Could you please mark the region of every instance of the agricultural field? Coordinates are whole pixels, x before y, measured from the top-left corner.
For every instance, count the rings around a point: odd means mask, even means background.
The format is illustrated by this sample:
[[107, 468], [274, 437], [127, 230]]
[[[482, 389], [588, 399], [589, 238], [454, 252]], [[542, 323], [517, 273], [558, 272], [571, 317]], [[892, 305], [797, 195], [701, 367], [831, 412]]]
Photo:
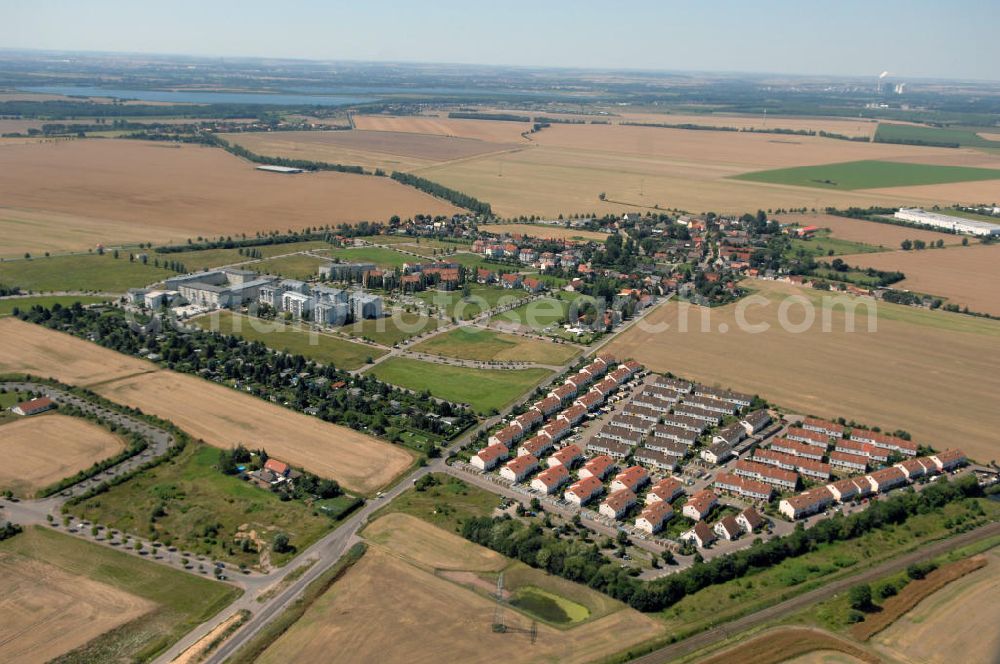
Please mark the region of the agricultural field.
[[879, 664], [881, 660], [853, 642], [821, 630], [795, 627], [782, 627], [770, 630], [759, 636], [715, 655], [699, 660], [703, 664], [725, 664], [736, 659], [743, 664]]
[[477, 327], [460, 327], [443, 334], [437, 335], [412, 347], [412, 351], [462, 359], [503, 362], [507, 361], [537, 363], [551, 365], [562, 365], [578, 354], [579, 350], [575, 347], [495, 332]]
[[399, 357], [395, 357], [378, 364], [369, 372], [380, 380], [418, 392], [428, 391], [435, 397], [456, 403], [465, 403], [480, 413], [487, 413], [494, 409], [500, 409], [527, 393], [536, 385], [551, 374], [550, 370], [540, 368], [509, 370], [480, 369], [448, 365]]
[[[663, 632], [656, 621], [588, 589], [516, 564], [509, 568], [511, 606], [504, 614], [510, 628], [527, 629], [537, 620], [538, 641], [532, 646], [528, 636], [513, 629], [502, 635], [491, 630], [495, 602], [488, 594], [495, 586], [495, 574], [511, 563], [508, 559], [406, 515], [391, 514], [375, 521], [363, 534], [371, 544], [365, 556], [308, 609], [304, 616], [273, 644], [258, 661], [266, 663], [295, 659], [308, 662], [326, 652], [338, 652], [346, 662], [391, 661], [438, 662], [441, 652], [448, 652], [450, 660], [466, 662], [491, 662], [500, 659], [513, 662], [581, 662], [604, 658]], [[549, 615], [555, 605], [586, 612], [590, 620], [554, 626], [530, 610]], [[393, 613], [392, 639], [384, 639], [385, 622], [377, 617]]]
[[785, 185], [839, 189], [843, 190], [878, 189], [988, 180], [1000, 180], [1000, 169], [992, 169], [869, 160], [770, 170], [743, 174], [738, 179]]
[[[68, 508], [69, 514], [127, 533], [158, 540], [164, 544], [210, 558], [265, 571], [280, 566], [328, 532], [335, 522], [297, 500], [284, 501], [276, 494], [233, 476], [224, 475], [216, 469], [220, 451], [207, 445], [191, 443], [176, 459], [147, 471], [99, 495]], [[279, 533], [286, 534], [295, 551], [280, 553], [272, 551], [273, 539]], [[244, 538], [252, 543], [252, 548], [243, 549]]]
[[275, 350], [288, 353], [299, 354], [323, 364], [331, 364], [341, 369], [351, 371], [366, 365], [369, 359], [380, 357], [387, 352], [383, 349], [349, 341], [326, 333], [316, 331], [298, 324], [287, 324], [276, 320], [269, 321], [238, 314], [225, 310], [218, 310], [195, 319], [191, 323], [203, 329], [262, 343]]
[[631, 112], [621, 112], [613, 120], [619, 122], [627, 122], [673, 124], [688, 124], [726, 128], [767, 130], [784, 129], [796, 131], [806, 131], [836, 133], [848, 136], [872, 136], [879, 125], [877, 121], [868, 119], [846, 119], [842, 117], [802, 116], [748, 115], [717, 113]]
[[921, 240], [929, 244], [941, 240], [947, 245], [960, 244], [962, 237], [954, 234], [912, 228], [886, 223], [882, 223], [824, 214], [779, 214], [774, 217], [779, 223], [793, 223], [803, 227], [812, 225], [829, 230], [831, 237], [840, 240], [890, 249], [898, 249], [903, 240]]
[[948, 303], [968, 308], [972, 311], [1000, 315], [1000, 295], [996, 286], [1000, 281], [1000, 245], [975, 244], [967, 247], [955, 246], [947, 248], [904, 251], [900, 250], [877, 254], [850, 255], [844, 257], [845, 262], [865, 268], [871, 267], [882, 270], [901, 271], [907, 276], [904, 280], [893, 285], [893, 288], [910, 290], [946, 298]]
[[440, 254], [445, 254], [457, 251], [468, 251], [470, 245], [468, 241], [449, 241], [433, 238], [417, 237], [402, 235], [378, 235], [359, 238], [377, 245], [387, 245], [408, 252], [431, 258]]
[[462, 525], [467, 518], [491, 516], [500, 505], [501, 499], [499, 495], [470, 485], [455, 477], [440, 473], [431, 473], [429, 485], [420, 490], [407, 490], [378, 512], [375, 516], [399, 513], [413, 517], [451, 533], [459, 533]]
[[71, 661], [148, 660], [235, 599], [240, 593], [234, 587], [199, 577], [41, 527], [35, 527], [0, 543], [0, 575], [5, 591], [0, 606], [5, 619], [0, 627], [0, 659], [7, 661], [46, 661], [72, 652]]
[[957, 144], [963, 147], [990, 148], [1000, 148], [1000, 140], [979, 133], [973, 128], [954, 128], [923, 126], [911, 124], [880, 123], [875, 135], [877, 140], [888, 140], [925, 141], [931, 143], [944, 143]]
[[270, 274], [289, 279], [306, 280], [317, 277], [319, 266], [330, 264], [328, 260], [310, 255], [299, 253], [285, 256], [281, 256], [247, 264], [241, 267], [263, 274]]
[[442, 116], [403, 116], [399, 117], [389, 116], [356, 114], [354, 118], [356, 129], [361, 130], [410, 133], [473, 139], [491, 143], [506, 144], [512, 143], [526, 145], [527, 141], [520, 134], [530, 129], [530, 124], [521, 122], [465, 119], [452, 119]]
[[963, 660], [971, 662], [995, 661], [1000, 651], [1000, 635], [994, 627], [1000, 620], [1000, 607], [995, 599], [1000, 587], [1000, 552], [995, 548], [985, 554], [989, 563], [984, 567], [952, 582], [923, 600], [889, 627], [871, 640], [877, 651], [895, 660], [945, 664], [955, 660], [955, 653], [960, 653]]
[[[829, 309], [829, 332], [823, 332], [823, 292], [775, 282], [753, 281], [746, 283], [758, 296], [738, 303], [708, 310], [675, 302], [664, 305], [610, 343], [607, 351], [619, 357], [633, 357], [654, 371], [665, 371], [759, 395], [794, 412], [852, 419], [891, 430], [899, 428], [909, 431], [915, 440], [938, 448], [958, 444], [973, 458], [985, 461], [998, 457], [995, 431], [1000, 425], [1000, 415], [981, 395], [1000, 391], [1000, 362], [982, 349], [995, 346], [1000, 336], [1000, 322], [843, 296], [837, 301], [853, 307], [856, 331], [848, 332], [846, 305], [842, 304]], [[788, 297], [787, 318], [794, 331], [805, 319], [806, 302], [813, 308], [816, 323], [803, 332], [786, 331], [779, 323], [779, 309]], [[739, 310], [751, 326], [745, 333], [736, 321]], [[869, 317], [878, 329], [869, 333]]]
[[393, 250], [380, 247], [357, 247], [342, 249], [332, 249], [327, 252], [330, 256], [345, 262], [367, 262], [374, 263], [381, 268], [386, 269], [401, 267], [405, 263], [417, 263], [420, 259]]
[[523, 235], [529, 237], [548, 239], [565, 240], [594, 241], [603, 243], [609, 235], [606, 233], [549, 224], [489, 224], [480, 226], [480, 230], [497, 234]]
[[172, 244], [203, 235], [231, 235], [370, 220], [386, 220], [395, 213], [406, 218], [415, 214], [450, 215], [459, 210], [447, 203], [389, 179], [334, 172], [309, 173], [286, 177], [256, 170], [253, 165], [216, 148], [125, 140], [73, 140], [0, 146], [0, 229], [0, 244], [8, 255], [87, 249], [101, 243], [112, 245], [145, 242]]
[[50, 308], [54, 305], [58, 304], [64, 307], [68, 307], [77, 302], [86, 305], [107, 302], [109, 298], [97, 296], [83, 296], [68, 295], [64, 296], [39, 296], [19, 297], [0, 299], [0, 317], [11, 315], [15, 309], [25, 311], [34, 306], [40, 306], [46, 308]]
[[139, 261], [131, 262], [128, 258], [128, 251], [122, 250], [116, 260], [110, 251], [103, 255], [91, 254], [52, 256], [37, 256], [30, 259], [10, 259], [0, 262], [0, 283], [15, 285], [23, 290], [40, 291], [67, 291], [124, 293], [128, 288], [145, 286], [175, 275], [172, 271], [154, 265], [154, 257], [145, 265]]
[[97, 461], [113, 456], [126, 446], [122, 439], [98, 425], [81, 418], [50, 413], [28, 417], [22, 417], [0, 426], [0, 453], [6, 461], [0, 468], [0, 490], [11, 490], [19, 496], [29, 495], [91, 466]]
[[867, 244], [840, 239], [835, 237], [828, 231], [820, 230], [811, 237], [806, 239], [792, 238], [790, 250], [796, 254], [802, 253], [816, 257], [835, 256], [850, 254], [870, 253], [882, 251], [882, 249]]
[[157, 367], [151, 363], [106, 349], [70, 336], [10, 317], [0, 319], [0, 338], [4, 339], [0, 347], [0, 373], [28, 373], [42, 377], [54, 377], [67, 384], [84, 387], [116, 380], [123, 377], [156, 371]]
[[339, 332], [358, 338], [368, 340], [384, 346], [393, 346], [414, 336], [432, 332], [445, 323], [439, 319], [430, 317], [423, 313], [408, 312], [394, 309], [390, 316], [376, 319], [362, 319], [338, 328]]
[[347, 489], [365, 493], [388, 484], [411, 464], [412, 456], [403, 449], [351, 429], [322, 421], [206, 380], [161, 369], [154, 364], [111, 351], [72, 336], [9, 318], [0, 320], [0, 331], [6, 343], [0, 345], [0, 372], [27, 372], [42, 376], [51, 376], [65, 383], [90, 387], [110, 400], [132, 406], [172, 421], [195, 438], [226, 450], [241, 442], [251, 448], [265, 447], [272, 456], [321, 476], [337, 480]]
[[355, 130], [267, 133], [244, 133], [224, 135], [226, 139], [258, 154], [362, 166], [369, 170], [381, 169], [387, 172], [408, 170], [438, 163], [463, 159], [497, 151], [520, 147], [516, 144], [489, 142], [480, 139], [406, 132]]
[[446, 291], [438, 290], [428, 290], [417, 293], [414, 296], [435, 310], [442, 312], [445, 316], [459, 320], [470, 320], [478, 317], [485, 312], [493, 309], [499, 305], [512, 303], [528, 296], [527, 292], [519, 289], [506, 289], [495, 286], [471, 284], [469, 288], [470, 293], [468, 298], [464, 297], [461, 290]]

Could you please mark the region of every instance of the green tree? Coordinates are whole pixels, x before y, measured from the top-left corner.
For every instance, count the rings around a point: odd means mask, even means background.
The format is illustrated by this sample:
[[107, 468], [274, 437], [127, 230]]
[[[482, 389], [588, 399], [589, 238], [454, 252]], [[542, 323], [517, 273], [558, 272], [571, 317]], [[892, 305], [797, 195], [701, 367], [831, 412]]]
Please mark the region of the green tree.
[[912, 249], [913, 243], [908, 239], [904, 239], [901, 243], [901, 247], [903, 251], [908, 251]]
[[277, 533], [273, 539], [272, 548], [276, 553], [283, 553], [288, 552], [291, 548], [288, 536], [283, 533]]
[[851, 587], [848, 593], [848, 601], [852, 609], [862, 611], [866, 611], [872, 608], [872, 593], [869, 584], [861, 584]]

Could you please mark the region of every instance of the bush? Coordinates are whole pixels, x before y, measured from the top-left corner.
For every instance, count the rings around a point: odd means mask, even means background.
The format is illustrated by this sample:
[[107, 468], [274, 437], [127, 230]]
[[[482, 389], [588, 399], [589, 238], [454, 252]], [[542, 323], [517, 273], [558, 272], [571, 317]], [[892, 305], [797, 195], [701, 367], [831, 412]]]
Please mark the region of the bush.
[[892, 582], [888, 582], [880, 585], [877, 589], [876, 593], [880, 599], [885, 599], [889, 597], [894, 596], [899, 592], [896, 587]]
[[872, 600], [872, 593], [869, 584], [860, 584], [851, 588], [848, 593], [848, 602], [852, 609], [859, 611], [868, 611], [873, 607]]

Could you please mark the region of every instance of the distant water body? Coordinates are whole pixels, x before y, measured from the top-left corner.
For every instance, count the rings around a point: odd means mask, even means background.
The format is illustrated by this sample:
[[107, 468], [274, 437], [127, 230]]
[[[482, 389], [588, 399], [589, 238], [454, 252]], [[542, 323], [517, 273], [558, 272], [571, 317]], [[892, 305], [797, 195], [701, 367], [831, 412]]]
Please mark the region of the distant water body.
[[303, 94], [220, 92], [211, 92], [180, 90], [134, 90], [105, 88], [82, 86], [28, 86], [20, 89], [27, 92], [71, 96], [105, 97], [152, 102], [208, 104], [252, 104], [340, 106], [374, 102], [377, 98], [334, 94], [314, 95]]

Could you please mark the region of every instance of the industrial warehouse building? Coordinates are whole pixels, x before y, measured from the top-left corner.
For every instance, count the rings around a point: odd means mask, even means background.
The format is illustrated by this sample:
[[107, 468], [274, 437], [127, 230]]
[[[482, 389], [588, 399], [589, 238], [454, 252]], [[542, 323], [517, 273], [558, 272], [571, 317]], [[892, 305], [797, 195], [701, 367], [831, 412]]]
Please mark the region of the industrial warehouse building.
[[926, 211], [919, 208], [902, 208], [894, 214], [895, 218], [904, 221], [931, 226], [948, 230], [957, 233], [963, 233], [980, 236], [1000, 236], [1000, 224], [958, 217]]

